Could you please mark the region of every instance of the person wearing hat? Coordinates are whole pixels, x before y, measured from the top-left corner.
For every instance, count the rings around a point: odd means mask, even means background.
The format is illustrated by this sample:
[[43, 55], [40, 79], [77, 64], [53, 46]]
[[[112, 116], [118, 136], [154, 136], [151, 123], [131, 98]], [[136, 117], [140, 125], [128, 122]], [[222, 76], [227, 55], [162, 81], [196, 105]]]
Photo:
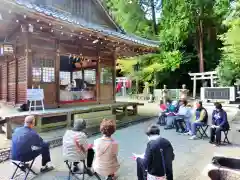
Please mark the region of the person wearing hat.
[[88, 168], [86, 173], [91, 176], [93, 175], [92, 171], [89, 169], [91, 169], [94, 156], [94, 151], [91, 146], [88, 145], [86, 132], [85, 134], [84, 130], [86, 129], [86, 121], [82, 119], [75, 119], [73, 129], [69, 130], [66, 131], [63, 137], [63, 156], [64, 160], [66, 160], [70, 162], [73, 162], [74, 167], [73, 168], [73, 172], [78, 172], [79, 170], [78, 164], [82, 161], [87, 159], [87, 166]]

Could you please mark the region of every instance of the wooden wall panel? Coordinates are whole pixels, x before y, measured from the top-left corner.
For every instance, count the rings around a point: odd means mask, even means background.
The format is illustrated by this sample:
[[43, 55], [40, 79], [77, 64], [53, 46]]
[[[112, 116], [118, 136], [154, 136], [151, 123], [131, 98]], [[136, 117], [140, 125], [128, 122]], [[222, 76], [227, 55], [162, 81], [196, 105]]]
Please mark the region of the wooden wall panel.
[[18, 94], [17, 99], [17, 103], [20, 104], [26, 103], [26, 99], [27, 85], [27, 64], [26, 59], [25, 57], [22, 57], [18, 58], [18, 75], [17, 92]]
[[57, 91], [56, 84], [54, 83], [42, 83], [41, 82], [40, 87], [44, 89], [44, 105], [48, 108], [54, 107], [58, 106], [56, 104], [57, 97], [56, 96], [57, 93], [55, 92]]
[[2, 65], [2, 76], [1, 80], [2, 80], [1, 88], [2, 90], [1, 89], [2, 95], [2, 99], [3, 101], [7, 101], [7, 65], [8, 64], [4, 63]]
[[0, 102], [2, 99], [2, 73], [3, 69], [2, 71], [2, 65], [0, 63]]
[[16, 99], [16, 63], [13, 59], [13, 61], [10, 61], [8, 64], [8, 77], [7, 75], [8, 81], [8, 102], [15, 104], [16, 100], [15, 97]]
[[113, 98], [112, 94], [113, 90], [113, 86], [111, 84], [107, 85], [105, 85], [101, 84], [100, 87], [100, 103], [110, 103], [114, 101]]

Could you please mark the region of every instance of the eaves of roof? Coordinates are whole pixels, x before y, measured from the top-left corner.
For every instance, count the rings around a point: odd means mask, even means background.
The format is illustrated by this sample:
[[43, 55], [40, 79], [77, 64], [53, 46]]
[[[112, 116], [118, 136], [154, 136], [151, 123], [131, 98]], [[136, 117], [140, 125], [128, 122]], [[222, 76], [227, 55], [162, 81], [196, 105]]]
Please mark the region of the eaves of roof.
[[47, 7], [28, 2], [25, 0], [14, 0], [14, 1], [17, 5], [22, 6], [30, 11], [37, 13], [41, 13], [48, 16], [51, 16], [57, 19], [67, 23], [71, 23], [75, 25], [79, 26], [79, 28], [86, 28], [92, 31], [98, 32], [103, 34], [103, 35], [116, 37], [120, 39], [130, 41], [136, 44], [155, 48], [159, 47], [159, 41], [156, 41], [150, 40], [133, 35], [127, 34], [123, 32], [118, 32], [101, 26], [90, 22], [86, 22], [83, 18], [75, 17], [69, 13], [63, 12], [53, 8], [49, 7]]

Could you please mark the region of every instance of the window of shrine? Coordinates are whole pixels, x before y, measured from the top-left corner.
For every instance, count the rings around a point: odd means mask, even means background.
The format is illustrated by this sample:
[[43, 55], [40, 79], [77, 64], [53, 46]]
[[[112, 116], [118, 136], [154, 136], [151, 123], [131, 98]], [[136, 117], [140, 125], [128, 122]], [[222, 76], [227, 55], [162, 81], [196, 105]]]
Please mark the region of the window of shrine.
[[54, 60], [47, 57], [40, 57], [42, 58], [35, 57], [34, 59], [33, 57], [32, 68], [32, 80], [35, 82], [48, 83], [55, 82], [55, 68], [54, 70], [55, 65]]

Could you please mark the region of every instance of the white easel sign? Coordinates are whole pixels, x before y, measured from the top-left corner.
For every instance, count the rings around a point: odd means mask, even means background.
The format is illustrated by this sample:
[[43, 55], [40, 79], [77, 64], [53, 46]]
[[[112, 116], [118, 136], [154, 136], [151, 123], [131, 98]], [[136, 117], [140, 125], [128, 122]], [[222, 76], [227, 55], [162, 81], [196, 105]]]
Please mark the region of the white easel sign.
[[[44, 93], [43, 89], [35, 89], [31, 88], [33, 89], [27, 89], [27, 100], [30, 101], [29, 110], [30, 111], [31, 111], [33, 107], [36, 112], [37, 107], [40, 107], [41, 107], [44, 112], [44, 102], [43, 104], [44, 97]], [[37, 106], [37, 101], [42, 102], [40, 103], [42, 104]], [[34, 106], [33, 104], [34, 101]]]

